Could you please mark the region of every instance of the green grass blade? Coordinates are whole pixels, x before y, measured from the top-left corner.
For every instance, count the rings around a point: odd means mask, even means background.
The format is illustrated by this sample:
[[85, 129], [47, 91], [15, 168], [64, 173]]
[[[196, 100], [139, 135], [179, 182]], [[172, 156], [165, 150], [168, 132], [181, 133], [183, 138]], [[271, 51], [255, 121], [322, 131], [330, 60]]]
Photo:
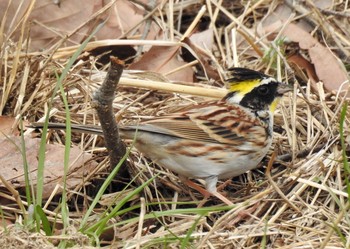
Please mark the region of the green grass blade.
[[102, 219], [97, 228], [95, 233], [96, 233], [97, 236], [100, 236], [105, 229], [106, 231], [106, 225], [109, 220], [116, 216], [119, 210], [134, 196], [141, 192], [142, 189], [155, 179], [158, 175], [157, 173], [156, 175], [149, 179], [133, 191], [128, 194], [120, 201], [118, 203], [108, 215]]
[[[47, 236], [51, 236], [52, 235], [52, 231], [49, 220], [48, 219], [46, 215], [41, 207], [42, 206], [36, 205], [35, 208], [35, 214], [37, 217], [37, 222], [41, 221], [43, 230]], [[37, 227], [39, 227], [38, 225]]]
[[266, 249], [267, 243], [267, 238], [268, 226], [268, 222], [266, 219], [264, 229], [264, 233], [261, 241], [260, 248], [261, 249]]
[[[350, 181], [349, 183], [350, 169], [348, 159], [347, 160], [346, 147], [344, 133], [344, 124], [346, 116], [348, 105], [348, 104], [349, 103], [345, 102], [342, 109], [340, 117], [340, 126], [339, 124], [340, 139], [342, 151], [343, 165], [344, 167], [345, 181], [347, 188], [347, 192], [350, 197]], [[348, 198], [348, 201], [350, 201], [350, 198]]]
[[[60, 88], [62, 99], [64, 103], [66, 116], [66, 129], [65, 144], [64, 163], [63, 182], [63, 186], [61, 202], [61, 210], [63, 226], [63, 230], [62, 233], [65, 234], [65, 232], [69, 224], [69, 216], [67, 202], [67, 195], [66, 190], [67, 186], [66, 182], [69, 169], [70, 148], [71, 142], [71, 121], [67, 98], [66, 98], [62, 84], [60, 84]], [[62, 240], [59, 246], [60, 247], [65, 248], [66, 246], [66, 240]]]
[[23, 163], [24, 172], [25, 184], [25, 190], [28, 206], [32, 204], [31, 183], [29, 177], [29, 172], [28, 163], [26, 155], [26, 149], [24, 135], [23, 130], [23, 124], [22, 119], [20, 119], [20, 123], [21, 141], [21, 152]]
[[[145, 215], [144, 218], [146, 221], [147, 219], [160, 218], [166, 216], [172, 216], [177, 215], [190, 214], [207, 215], [208, 213], [225, 211], [230, 210], [235, 207], [233, 206], [221, 206], [217, 207], [212, 207], [192, 208], [188, 208], [174, 209], [162, 211], [155, 211]], [[119, 226], [134, 222], [138, 222], [139, 217], [135, 217], [125, 220], [121, 221], [113, 225], [118, 226]]]
[[0, 206], [0, 210], [1, 222], [2, 220], [1, 224], [4, 230], [5, 233], [7, 230], [7, 226], [6, 221], [3, 210], [1, 204]]
[[79, 230], [85, 230], [82, 228], [84, 228], [90, 215], [105, 191], [110, 184], [113, 179], [118, 172], [121, 166], [127, 158], [130, 152], [130, 149], [129, 149], [122, 159], [119, 162], [116, 167], [114, 167], [112, 171], [102, 185], [99, 190], [89, 208], [83, 218], [81, 222]]
[[60, 86], [65, 78], [68, 74], [72, 66], [76, 60], [88, 43], [104, 24], [104, 22], [97, 26], [97, 27], [81, 45], [77, 50], [72, 56], [65, 67], [58, 79], [57, 83], [48, 104], [48, 111], [44, 122], [40, 145], [39, 150], [38, 169], [37, 174], [37, 187], [36, 196], [37, 196], [36, 200], [38, 205], [42, 205], [43, 184], [44, 176], [44, 164], [45, 160], [46, 142], [46, 136], [48, 127], [49, 113], [51, 109], [53, 100]]
[[181, 249], [184, 249], [189, 247], [190, 246], [190, 242], [191, 236], [197, 226], [197, 225], [202, 217], [204, 216], [202, 215], [200, 215], [195, 221], [191, 227], [186, 234], [186, 237], [182, 240], [181, 245]]

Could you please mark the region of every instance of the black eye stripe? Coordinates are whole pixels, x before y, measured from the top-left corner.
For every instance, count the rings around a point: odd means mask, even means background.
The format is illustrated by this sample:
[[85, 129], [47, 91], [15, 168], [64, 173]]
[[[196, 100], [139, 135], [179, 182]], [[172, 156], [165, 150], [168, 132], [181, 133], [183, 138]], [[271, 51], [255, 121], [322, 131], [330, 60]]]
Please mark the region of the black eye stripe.
[[269, 106], [273, 101], [276, 95], [276, 91], [278, 86], [278, 82], [274, 81], [271, 81], [271, 82], [260, 85], [255, 88], [250, 92], [246, 94], [245, 95], [242, 99], [239, 104], [245, 107], [247, 107], [256, 110], [261, 110], [268, 109]]

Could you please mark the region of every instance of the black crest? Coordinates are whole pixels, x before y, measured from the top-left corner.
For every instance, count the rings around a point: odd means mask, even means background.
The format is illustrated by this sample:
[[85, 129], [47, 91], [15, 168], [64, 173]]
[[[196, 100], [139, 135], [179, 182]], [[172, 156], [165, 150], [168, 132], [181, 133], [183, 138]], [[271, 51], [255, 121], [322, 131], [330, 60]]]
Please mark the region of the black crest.
[[235, 67], [227, 70], [226, 81], [231, 82], [239, 82], [257, 79], [269, 78], [269, 76], [260, 72], [245, 68]]

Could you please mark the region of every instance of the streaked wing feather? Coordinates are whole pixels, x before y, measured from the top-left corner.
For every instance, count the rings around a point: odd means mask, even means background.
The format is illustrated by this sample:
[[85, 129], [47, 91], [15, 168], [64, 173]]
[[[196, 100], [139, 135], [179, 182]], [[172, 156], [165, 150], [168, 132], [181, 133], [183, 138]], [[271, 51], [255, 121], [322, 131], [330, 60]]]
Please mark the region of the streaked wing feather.
[[260, 121], [255, 117], [252, 116], [250, 112], [238, 106], [232, 105], [229, 106], [223, 103], [217, 102], [216, 103], [210, 102], [211, 104], [196, 106], [184, 112], [156, 118], [141, 123], [138, 129], [141, 130], [155, 133], [159, 133], [180, 138], [183, 138], [198, 141], [214, 143], [233, 144], [240, 144], [247, 139], [247, 136], [251, 136], [250, 131], [264, 135], [266, 132], [264, 127], [256, 128], [261, 125]]
[[194, 140], [198, 140], [207, 142], [216, 143], [217, 141], [208, 136], [206, 132], [201, 129], [187, 117], [186, 119], [173, 121], [173, 120], [166, 118], [153, 120], [139, 126], [138, 129], [141, 131], [145, 131], [164, 134], [166, 135]]

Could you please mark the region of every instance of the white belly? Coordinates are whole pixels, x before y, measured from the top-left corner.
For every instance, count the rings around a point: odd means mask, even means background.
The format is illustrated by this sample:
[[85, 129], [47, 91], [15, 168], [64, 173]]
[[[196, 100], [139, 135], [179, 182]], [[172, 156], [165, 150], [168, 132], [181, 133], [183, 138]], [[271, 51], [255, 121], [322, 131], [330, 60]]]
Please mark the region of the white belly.
[[[241, 151], [234, 151], [231, 146], [210, 143], [199, 146], [174, 146], [172, 141], [168, 141], [159, 146], [159, 141], [149, 142], [146, 144], [140, 143], [136, 143], [137, 149], [149, 157], [155, 162], [164, 167], [178, 174], [191, 178], [206, 178], [210, 176], [217, 176], [221, 179], [227, 179], [244, 173], [249, 170], [256, 168], [258, 164], [266, 154], [272, 141], [270, 139], [263, 148], [255, 149], [252, 144], [246, 144], [237, 148]], [[192, 141], [184, 141], [184, 143], [193, 143]], [[192, 147], [192, 151], [188, 149]], [[206, 150], [206, 154], [202, 152]]]

